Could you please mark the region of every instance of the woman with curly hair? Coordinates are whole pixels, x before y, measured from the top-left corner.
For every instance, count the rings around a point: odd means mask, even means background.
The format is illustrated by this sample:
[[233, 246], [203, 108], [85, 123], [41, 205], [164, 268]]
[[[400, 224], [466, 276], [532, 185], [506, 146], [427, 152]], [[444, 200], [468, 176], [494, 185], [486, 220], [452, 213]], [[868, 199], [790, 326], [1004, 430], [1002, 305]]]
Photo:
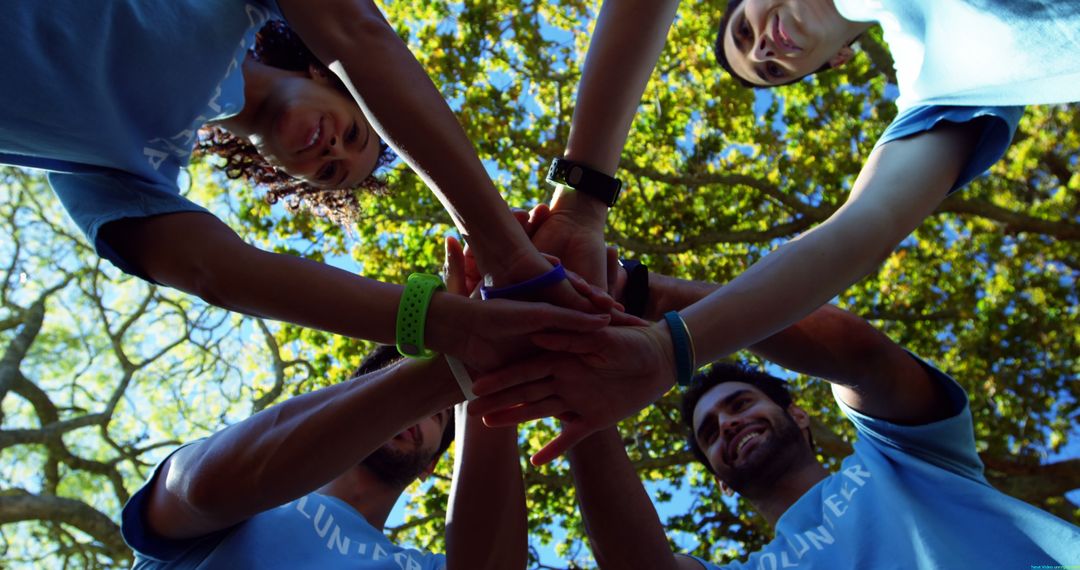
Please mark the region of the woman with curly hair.
[[[6, 79], [0, 87], [0, 162], [49, 170], [49, 181], [70, 214], [100, 254], [126, 272], [194, 294], [220, 307], [379, 342], [395, 342], [396, 310], [404, 289], [293, 256], [267, 253], [245, 243], [220, 220], [181, 196], [176, 181], [205, 125], [222, 128], [199, 145], [225, 153], [228, 172], [270, 186], [271, 197], [315, 195], [318, 190], [377, 186], [369, 176], [389, 156], [382, 141], [393, 147], [439, 197], [472, 247], [481, 266], [499, 285], [525, 281], [552, 271], [505, 205], [445, 101], [406, 46], [371, 0], [121, 0], [107, 2], [14, 0], [0, 20], [0, 45]], [[423, 341], [432, 349], [461, 357], [478, 368], [491, 365], [509, 338], [551, 326], [574, 328], [602, 326], [608, 319], [577, 312], [594, 306], [566, 282], [552, 279], [545, 298], [577, 310], [516, 302], [485, 303], [440, 293], [431, 297]], [[270, 25], [258, 50], [249, 53], [258, 31], [270, 20], [284, 18], [296, 36], [279, 24]]]

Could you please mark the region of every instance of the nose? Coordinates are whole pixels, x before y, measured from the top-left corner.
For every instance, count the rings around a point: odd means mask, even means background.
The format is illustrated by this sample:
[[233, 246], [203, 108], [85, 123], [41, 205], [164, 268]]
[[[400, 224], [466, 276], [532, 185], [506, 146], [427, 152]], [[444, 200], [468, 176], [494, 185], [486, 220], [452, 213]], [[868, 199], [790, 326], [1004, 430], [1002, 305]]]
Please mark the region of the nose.
[[717, 416], [719, 432], [723, 434], [725, 438], [728, 438], [736, 433], [741, 429], [743, 421], [739, 417], [726, 414], [721, 414]]
[[331, 159], [342, 159], [346, 157], [346, 151], [344, 146], [336, 135], [332, 135], [328, 140], [326, 145], [322, 151], [321, 156]]
[[767, 33], [761, 33], [758, 37], [754, 48], [749, 55], [750, 59], [757, 62], [764, 62], [775, 57], [777, 52], [770, 39]]

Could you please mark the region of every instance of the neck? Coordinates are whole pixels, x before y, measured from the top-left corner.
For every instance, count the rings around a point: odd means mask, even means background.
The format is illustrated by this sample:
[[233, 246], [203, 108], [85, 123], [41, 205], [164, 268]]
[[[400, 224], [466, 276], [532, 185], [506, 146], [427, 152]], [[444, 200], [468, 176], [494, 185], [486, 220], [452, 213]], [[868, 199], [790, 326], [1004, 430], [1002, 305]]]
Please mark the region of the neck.
[[766, 520], [774, 527], [779, 519], [793, 504], [816, 484], [827, 477], [829, 473], [816, 459], [794, 469], [787, 471], [783, 477], [761, 486], [767, 488], [758, 488], [748, 489], [741, 493]]
[[388, 517], [394, 506], [405, 489], [387, 485], [362, 466], [356, 466], [318, 490], [322, 493], [335, 497], [347, 503], [355, 509], [376, 529], [383, 531]]
[[240, 112], [230, 117], [210, 123], [228, 130], [235, 136], [246, 138], [255, 133], [257, 124], [276, 80], [282, 76], [291, 72], [263, 64], [248, 54], [242, 65], [242, 71], [244, 83], [244, 105]]

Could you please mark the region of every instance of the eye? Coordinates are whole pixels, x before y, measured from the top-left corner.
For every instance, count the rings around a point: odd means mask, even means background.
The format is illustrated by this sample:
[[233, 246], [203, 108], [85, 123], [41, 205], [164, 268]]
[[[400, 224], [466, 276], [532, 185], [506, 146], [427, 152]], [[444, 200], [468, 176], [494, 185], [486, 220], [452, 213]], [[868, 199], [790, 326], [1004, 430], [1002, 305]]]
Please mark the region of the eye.
[[741, 18], [737, 30], [737, 34], [742, 38], [749, 38], [751, 34], [750, 26], [745, 18]]
[[316, 179], [321, 182], [327, 182], [333, 179], [337, 169], [337, 162], [335, 161], [327, 164], [318, 171], [316, 175]]
[[706, 424], [699, 431], [699, 436], [705, 444], [710, 444], [716, 439], [717, 429], [714, 421], [706, 420]]
[[359, 135], [359, 128], [358, 123], [354, 121], [352, 125], [345, 135], [345, 139], [347, 144], [351, 144], [357, 140]]
[[740, 411], [744, 409], [749, 406], [750, 400], [747, 398], [740, 398], [733, 404], [732, 409], [734, 411]]
[[767, 75], [773, 78], [783, 78], [785, 74], [783, 68], [782, 68], [774, 62], [770, 62], [765, 63], [765, 68]]

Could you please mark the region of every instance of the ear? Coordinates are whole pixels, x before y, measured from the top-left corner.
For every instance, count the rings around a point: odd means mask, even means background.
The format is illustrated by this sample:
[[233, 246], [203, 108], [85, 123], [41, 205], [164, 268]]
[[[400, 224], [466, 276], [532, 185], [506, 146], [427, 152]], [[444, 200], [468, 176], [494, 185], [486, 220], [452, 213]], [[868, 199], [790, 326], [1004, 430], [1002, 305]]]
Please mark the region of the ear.
[[836, 68], [848, 62], [854, 57], [855, 53], [853, 49], [849, 46], [843, 46], [828, 62], [831, 68]]
[[808, 429], [810, 425], [810, 417], [808, 413], [797, 405], [793, 403], [788, 406], [787, 411], [791, 418], [793, 419], [800, 429]]
[[314, 63], [309, 64], [307, 72], [310, 78], [316, 81], [325, 82], [329, 82], [329, 71], [325, 68]]
[[730, 487], [721, 479], [717, 476], [714, 476], [714, 480], [722, 494], [728, 497], [734, 496], [734, 490]]
[[421, 482], [425, 481], [429, 477], [433, 474], [436, 468], [438, 462], [438, 458], [434, 458], [423, 470], [418, 477]]

